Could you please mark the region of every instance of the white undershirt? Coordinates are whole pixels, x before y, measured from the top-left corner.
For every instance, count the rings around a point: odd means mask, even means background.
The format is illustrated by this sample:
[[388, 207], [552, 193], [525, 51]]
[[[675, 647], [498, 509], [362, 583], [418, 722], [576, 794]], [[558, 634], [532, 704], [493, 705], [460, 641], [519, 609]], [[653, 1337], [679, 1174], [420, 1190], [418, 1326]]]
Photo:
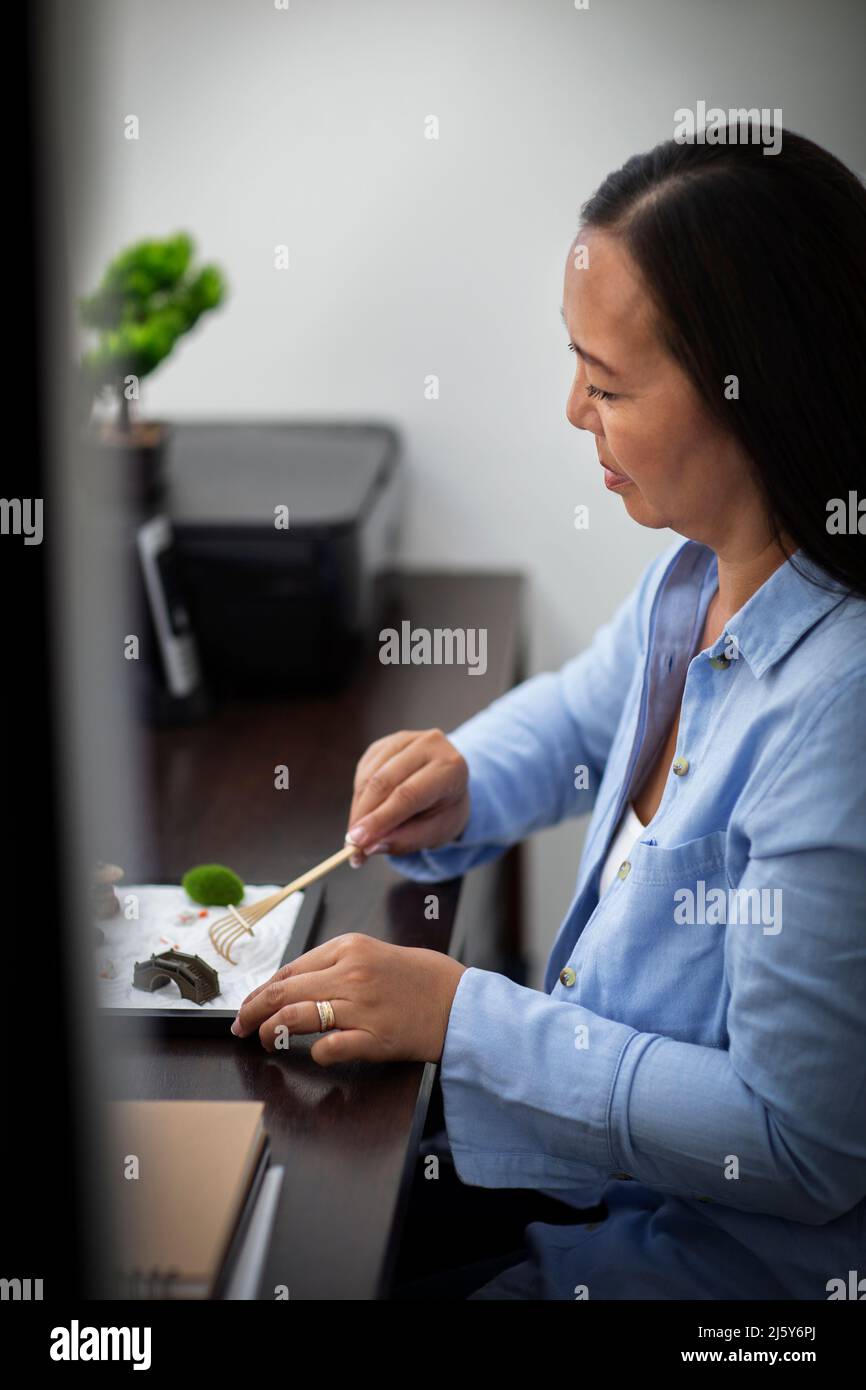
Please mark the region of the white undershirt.
[[633, 804], [629, 803], [623, 814], [613, 838], [601, 871], [599, 897], [603, 895], [614, 879], [621, 864], [628, 856], [631, 849], [646, 827], [636, 814]]

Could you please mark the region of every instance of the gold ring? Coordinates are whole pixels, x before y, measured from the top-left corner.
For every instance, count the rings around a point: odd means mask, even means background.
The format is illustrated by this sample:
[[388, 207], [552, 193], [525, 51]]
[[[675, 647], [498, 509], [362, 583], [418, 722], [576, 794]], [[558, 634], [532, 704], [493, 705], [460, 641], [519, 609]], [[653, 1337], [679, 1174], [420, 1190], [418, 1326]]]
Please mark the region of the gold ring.
[[335, 1015], [330, 1001], [316, 1001], [316, 1007], [319, 1015], [321, 1032], [332, 1030], [336, 1025]]

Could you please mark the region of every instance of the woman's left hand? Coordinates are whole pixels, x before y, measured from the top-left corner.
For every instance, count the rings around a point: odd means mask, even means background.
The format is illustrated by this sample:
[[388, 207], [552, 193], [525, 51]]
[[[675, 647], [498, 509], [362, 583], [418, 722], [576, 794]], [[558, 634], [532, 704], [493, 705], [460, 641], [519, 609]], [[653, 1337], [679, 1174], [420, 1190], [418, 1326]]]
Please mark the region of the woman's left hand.
[[257, 1029], [263, 1046], [271, 1052], [288, 1046], [288, 1035], [320, 1033], [321, 1025], [316, 1001], [330, 1001], [335, 1017], [335, 1028], [323, 1034], [310, 1051], [315, 1061], [323, 1065], [355, 1059], [439, 1061], [442, 1053], [452, 1002], [465, 967], [449, 956], [427, 949], [396, 946], [353, 932], [317, 946], [283, 968], [245, 999], [231, 1030], [238, 1036], [247, 1036]]

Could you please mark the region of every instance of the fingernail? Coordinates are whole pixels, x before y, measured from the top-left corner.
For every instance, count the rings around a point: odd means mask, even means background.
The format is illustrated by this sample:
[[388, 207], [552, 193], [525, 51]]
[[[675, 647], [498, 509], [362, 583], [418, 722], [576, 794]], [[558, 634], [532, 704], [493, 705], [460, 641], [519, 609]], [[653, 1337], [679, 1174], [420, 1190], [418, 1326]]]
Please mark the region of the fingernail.
[[352, 855], [348, 861], [350, 868], [357, 869], [361, 867], [363, 863], [363, 858], [359, 855]]
[[357, 825], [350, 829], [346, 836], [346, 842], [355, 845], [359, 847], [363, 846], [368, 837], [366, 828], [362, 825]]
[[237, 1016], [231, 1025], [231, 1033], [236, 1036], [240, 1036], [241, 1030]]
[[389, 852], [389, 846], [387, 842], [378, 842], [369, 848], [366, 852], [370, 855], [378, 853], [385, 853]]

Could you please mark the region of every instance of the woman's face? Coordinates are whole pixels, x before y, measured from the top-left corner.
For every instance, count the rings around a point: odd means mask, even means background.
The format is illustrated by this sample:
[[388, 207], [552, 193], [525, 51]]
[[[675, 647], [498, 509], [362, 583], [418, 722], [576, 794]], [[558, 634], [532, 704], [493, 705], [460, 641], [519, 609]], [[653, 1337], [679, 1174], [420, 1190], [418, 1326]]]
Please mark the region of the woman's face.
[[[569, 253], [565, 275], [563, 311], [577, 363], [565, 413], [572, 424], [593, 434], [606, 485], [620, 495], [633, 520], [652, 528], [667, 527], [719, 550], [742, 538], [743, 527], [756, 534], [764, 529], [757, 490], [739, 446], [709, 414], [686, 375], [664, 348], [654, 324], [654, 310], [635, 264], [619, 238], [600, 230], [583, 230]], [[589, 251], [587, 268], [576, 268], [575, 251], [581, 245]], [[717, 386], [724, 400], [725, 380]]]

